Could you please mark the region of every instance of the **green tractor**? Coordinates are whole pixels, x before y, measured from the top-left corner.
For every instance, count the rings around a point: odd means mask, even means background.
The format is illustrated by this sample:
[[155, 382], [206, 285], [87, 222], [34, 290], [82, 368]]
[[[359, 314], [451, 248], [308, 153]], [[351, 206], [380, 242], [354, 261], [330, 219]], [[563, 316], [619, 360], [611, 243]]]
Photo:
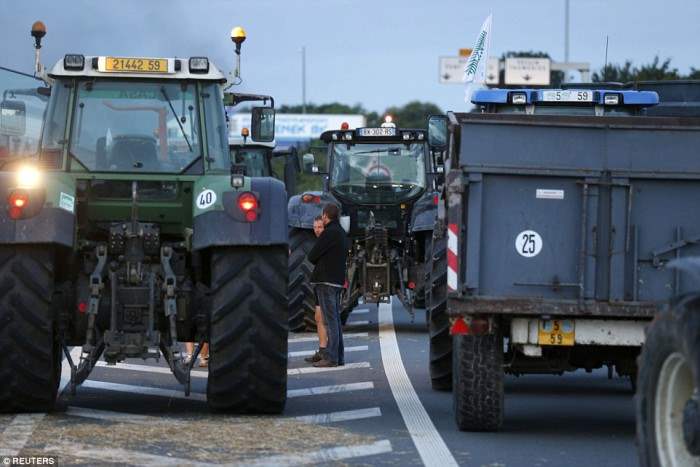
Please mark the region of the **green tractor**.
[[[0, 212], [0, 373], [0, 412], [50, 411], [55, 404], [61, 371], [61, 354], [65, 354], [71, 368], [70, 387], [74, 393], [102, 357], [110, 365], [132, 358], [164, 358], [188, 395], [193, 364], [180, 349], [183, 342], [209, 343], [210, 351], [207, 402], [212, 410], [246, 413], [280, 413], [286, 403], [287, 367], [287, 262], [286, 195], [283, 183], [271, 178], [251, 178], [235, 172], [230, 160], [222, 91], [227, 78], [206, 58], [130, 58], [103, 56], [66, 55], [48, 73], [38, 70], [52, 85], [37, 154], [32, 157], [9, 157], [0, 161], [0, 184], [7, 200]], [[257, 106], [252, 112], [251, 132], [257, 142], [274, 139], [274, 108]], [[3, 110], [2, 128], [22, 129], [22, 113]], [[238, 56], [244, 36], [238, 27], [232, 35]], [[69, 347], [82, 347], [81, 359], [73, 361]], [[41, 35], [33, 33], [39, 47]]]

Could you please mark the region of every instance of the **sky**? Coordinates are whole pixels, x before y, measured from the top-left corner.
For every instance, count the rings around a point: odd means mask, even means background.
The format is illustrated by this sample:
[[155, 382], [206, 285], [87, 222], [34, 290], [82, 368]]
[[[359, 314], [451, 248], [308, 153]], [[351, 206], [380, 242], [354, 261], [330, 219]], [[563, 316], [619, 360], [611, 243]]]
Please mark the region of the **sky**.
[[[149, 56], [168, 57], [209, 56], [221, 70], [232, 71], [234, 60], [230, 29], [242, 25], [248, 34], [242, 50], [242, 84], [235, 90], [273, 95], [278, 105], [302, 103], [301, 48], [306, 47], [306, 101], [319, 104], [336, 101], [378, 111], [415, 100], [434, 102], [444, 110], [465, 110], [463, 86], [438, 83], [438, 57], [457, 55], [459, 48], [471, 47], [487, 14], [494, 14], [490, 56], [499, 56], [508, 50], [534, 50], [548, 52], [555, 61], [564, 61], [564, 0], [175, 0], [0, 0], [0, 65], [31, 73], [33, 62], [33, 43], [29, 33], [32, 22], [40, 18], [48, 29], [42, 50], [42, 63], [50, 67], [67, 52], [94, 55]], [[570, 0], [570, 61], [589, 62], [593, 71], [602, 68], [605, 58], [605, 37], [609, 37], [608, 61], [617, 64], [631, 59], [635, 64], [649, 63], [655, 55], [672, 58], [672, 64], [685, 74], [691, 67], [700, 68], [700, 0]]]

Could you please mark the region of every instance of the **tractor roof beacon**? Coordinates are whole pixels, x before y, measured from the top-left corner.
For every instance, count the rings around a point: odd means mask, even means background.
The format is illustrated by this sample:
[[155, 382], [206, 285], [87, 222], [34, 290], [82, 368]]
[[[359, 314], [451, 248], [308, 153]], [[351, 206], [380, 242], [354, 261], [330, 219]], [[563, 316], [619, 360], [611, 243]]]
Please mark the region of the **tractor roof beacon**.
[[388, 301], [390, 296], [396, 294], [411, 313], [414, 306], [423, 307], [425, 290], [423, 284], [424, 269], [436, 216], [435, 194], [441, 175], [441, 162], [429, 148], [426, 131], [421, 129], [402, 129], [387, 121], [381, 127], [350, 129], [345, 122], [340, 129], [323, 132], [321, 139], [327, 146], [327, 168], [316, 167], [313, 154], [306, 154], [303, 159], [304, 171], [326, 176], [322, 192], [307, 192], [291, 198], [289, 202], [289, 215], [291, 254], [290, 261], [290, 326], [292, 330], [313, 328], [313, 300], [308, 283], [311, 267], [304, 259], [314, 240], [312, 231], [313, 221], [326, 203], [334, 203], [341, 208], [341, 222], [348, 232], [351, 243], [347, 268], [348, 276], [341, 317], [344, 321], [360, 299], [370, 302]]
[[[271, 178], [250, 178], [234, 172], [230, 161], [222, 90], [227, 78], [205, 57], [169, 58], [66, 55], [47, 74], [38, 60], [41, 37], [37, 38], [37, 74], [52, 85], [37, 156], [8, 158], [0, 162], [0, 186], [8, 195], [6, 208], [0, 210], [0, 281], [11, 285], [0, 292], [0, 346], [30, 345], [0, 360], [0, 373], [7, 375], [6, 388], [0, 395], [1, 412], [47, 411], [54, 406], [61, 373], [61, 352], [71, 364], [71, 391], [84, 381], [102, 356], [111, 365], [129, 358], [164, 358], [188, 395], [193, 362], [181, 351], [180, 342], [210, 343], [207, 401], [211, 409], [241, 412], [281, 412], [286, 402], [287, 332], [287, 230], [278, 220], [286, 215], [286, 196], [283, 184]], [[274, 108], [253, 108], [253, 137], [261, 141], [274, 140]], [[80, 360], [73, 360], [69, 348], [82, 347]], [[232, 38], [240, 55], [240, 30]], [[19, 129], [16, 121], [1, 121]], [[232, 79], [241, 78], [237, 67]]]

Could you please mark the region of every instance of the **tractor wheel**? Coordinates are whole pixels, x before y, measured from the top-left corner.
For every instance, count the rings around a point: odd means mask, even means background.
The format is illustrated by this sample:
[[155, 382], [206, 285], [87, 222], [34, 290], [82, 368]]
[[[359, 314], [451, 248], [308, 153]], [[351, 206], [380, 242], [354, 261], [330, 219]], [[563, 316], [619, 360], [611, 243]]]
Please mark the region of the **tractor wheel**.
[[698, 395], [698, 380], [700, 371], [700, 296], [694, 295], [680, 298], [671, 310], [659, 313], [647, 330], [645, 343], [638, 361], [639, 368], [636, 399], [637, 443], [641, 467], [667, 467], [700, 465], [700, 399]]
[[61, 372], [61, 351], [58, 339], [54, 314], [51, 304], [54, 291], [54, 259], [53, 250], [44, 246], [13, 246], [0, 246], [0, 356], [0, 412], [44, 412], [52, 410], [55, 404]]
[[211, 254], [211, 275], [212, 307], [210, 316], [209, 337], [210, 358], [207, 391], [207, 401], [210, 408], [216, 411], [230, 411], [240, 413], [281, 413], [286, 403], [288, 326], [287, 313], [287, 252], [284, 246], [265, 247], [238, 247], [216, 248]]
[[453, 355], [452, 338], [450, 334], [450, 324], [447, 314], [447, 271], [446, 248], [446, 237], [435, 239], [433, 243], [430, 280], [430, 300], [427, 311], [429, 323], [429, 342], [430, 376], [433, 389], [448, 391], [452, 389], [452, 361]]
[[498, 334], [490, 335], [457, 335], [453, 337], [454, 351], [454, 377], [453, 398], [457, 427], [463, 431], [493, 431], [499, 429], [502, 423], [504, 403], [503, 342], [502, 337]]
[[289, 245], [291, 252], [289, 259], [289, 326], [291, 331], [298, 332], [306, 330], [315, 331], [316, 327], [314, 315], [316, 302], [313, 290], [309, 280], [314, 267], [307, 259], [307, 255], [314, 245], [316, 240], [311, 230], [292, 228], [289, 234]]

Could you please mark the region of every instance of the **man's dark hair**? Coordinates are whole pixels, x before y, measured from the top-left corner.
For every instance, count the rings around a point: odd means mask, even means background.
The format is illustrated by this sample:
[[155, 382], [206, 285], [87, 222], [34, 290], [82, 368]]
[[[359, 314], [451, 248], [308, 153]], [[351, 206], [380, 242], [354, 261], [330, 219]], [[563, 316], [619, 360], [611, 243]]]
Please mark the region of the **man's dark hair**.
[[335, 204], [329, 203], [324, 206], [323, 210], [323, 214], [325, 214], [330, 221], [334, 221], [338, 219], [339, 215], [339, 210], [338, 208]]
[[314, 218], [314, 222], [320, 221], [324, 220], [322, 218], [322, 215], [319, 215]]

